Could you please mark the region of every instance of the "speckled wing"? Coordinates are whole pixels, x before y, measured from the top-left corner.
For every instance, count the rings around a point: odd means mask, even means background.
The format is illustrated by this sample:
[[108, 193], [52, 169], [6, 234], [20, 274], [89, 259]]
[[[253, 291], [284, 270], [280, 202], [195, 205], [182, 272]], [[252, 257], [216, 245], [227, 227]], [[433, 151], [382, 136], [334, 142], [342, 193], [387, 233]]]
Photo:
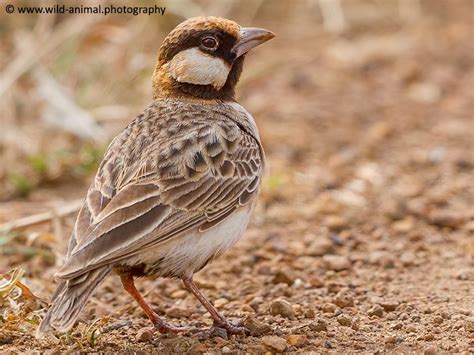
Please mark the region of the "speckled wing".
[[[200, 105], [180, 107], [170, 110], [168, 105], [157, 103], [137, 118], [111, 143], [77, 218], [66, 262], [56, 275], [64, 279], [75, 278], [88, 271], [101, 266], [118, 262], [192, 229], [203, 231], [217, 224], [241, 206], [251, 203], [258, 187], [263, 170], [263, 151], [252, 129], [256, 128], [251, 117], [243, 117], [247, 113], [221, 105], [204, 109]], [[246, 129], [245, 125], [250, 125], [251, 129]]]

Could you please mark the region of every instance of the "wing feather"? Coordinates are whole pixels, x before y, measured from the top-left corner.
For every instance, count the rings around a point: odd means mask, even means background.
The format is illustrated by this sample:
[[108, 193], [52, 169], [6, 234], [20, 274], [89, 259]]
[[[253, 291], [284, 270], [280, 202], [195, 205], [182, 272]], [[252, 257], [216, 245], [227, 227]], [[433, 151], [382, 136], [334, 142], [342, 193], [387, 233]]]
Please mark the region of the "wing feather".
[[[241, 125], [227, 118], [229, 113], [210, 112], [207, 117], [202, 117], [172, 125], [180, 111], [162, 111], [158, 105], [154, 110], [149, 110], [132, 122], [110, 145], [77, 219], [68, 259], [56, 275], [60, 278], [69, 279], [101, 266], [119, 261], [162, 243], [193, 228], [203, 231], [219, 223], [240, 206], [251, 202], [259, 183], [263, 170], [263, 151], [253, 130], [243, 130]], [[141, 135], [156, 135], [146, 146]], [[241, 112], [226, 108], [236, 115], [243, 115]]]

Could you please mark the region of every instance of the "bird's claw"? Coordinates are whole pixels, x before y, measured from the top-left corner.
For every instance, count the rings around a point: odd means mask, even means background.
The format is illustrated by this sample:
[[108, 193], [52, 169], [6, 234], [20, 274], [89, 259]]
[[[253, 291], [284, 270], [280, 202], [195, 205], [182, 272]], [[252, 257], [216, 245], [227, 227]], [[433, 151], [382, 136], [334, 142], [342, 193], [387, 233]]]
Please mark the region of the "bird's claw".
[[230, 321], [224, 320], [220, 322], [215, 322], [213, 328], [217, 328], [224, 329], [227, 333], [229, 335], [235, 334], [238, 335], [249, 335], [250, 333], [249, 329], [246, 328], [243, 324], [243, 319], [239, 319], [231, 323]]

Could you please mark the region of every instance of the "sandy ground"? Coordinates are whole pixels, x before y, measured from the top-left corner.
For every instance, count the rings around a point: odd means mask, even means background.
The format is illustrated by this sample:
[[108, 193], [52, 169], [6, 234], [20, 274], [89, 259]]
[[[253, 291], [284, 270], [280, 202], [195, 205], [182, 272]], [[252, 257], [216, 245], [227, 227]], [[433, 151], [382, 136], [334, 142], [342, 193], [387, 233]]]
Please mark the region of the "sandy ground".
[[[150, 332], [148, 320], [121, 288], [117, 277], [109, 277], [90, 301], [78, 326], [68, 334], [38, 342], [33, 335], [39, 318], [45, 313], [42, 304], [23, 297], [0, 304], [0, 351], [124, 351], [213, 353], [244, 352], [369, 352], [474, 353], [474, 301], [473, 118], [474, 52], [472, 42], [472, 24], [462, 19], [429, 19], [403, 29], [389, 27], [369, 36], [356, 33], [336, 40], [329, 35], [306, 39], [306, 45], [288, 43], [285, 51], [267, 46], [259, 55], [270, 57], [271, 75], [245, 85], [239, 100], [254, 114], [261, 130], [270, 165], [251, 226], [236, 247], [196, 276], [199, 285], [222, 313], [232, 319], [244, 317], [252, 336], [210, 337], [161, 335]], [[15, 235], [14, 239], [2, 236], [0, 268], [7, 270], [20, 265], [26, 272], [24, 281], [36, 295], [46, 298], [54, 291], [53, 273], [73, 222], [73, 215], [58, 222], [61, 227], [37, 226]], [[138, 280], [138, 285], [156, 310], [172, 323], [207, 328], [212, 320], [176, 280]], [[80, 198], [87, 185], [71, 183], [58, 186], [42, 186], [25, 201], [9, 201], [0, 207], [1, 222], [44, 210], [44, 197], [53, 194], [65, 199]], [[246, 68], [253, 67], [250, 57]]]

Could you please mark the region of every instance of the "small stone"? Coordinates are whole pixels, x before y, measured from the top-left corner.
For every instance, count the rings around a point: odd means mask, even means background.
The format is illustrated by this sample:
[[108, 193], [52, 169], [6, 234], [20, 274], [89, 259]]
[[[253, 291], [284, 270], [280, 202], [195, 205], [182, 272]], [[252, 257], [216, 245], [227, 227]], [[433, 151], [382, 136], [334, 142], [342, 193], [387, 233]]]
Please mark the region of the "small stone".
[[322, 311], [325, 313], [334, 313], [337, 308], [337, 306], [335, 304], [331, 303], [326, 303], [322, 305]]
[[276, 300], [271, 303], [270, 309], [270, 313], [275, 316], [276, 315], [280, 315], [286, 318], [293, 319], [294, 319], [295, 315], [295, 312], [292, 306], [288, 301], [282, 300]]
[[193, 280], [196, 286], [200, 289], [216, 289], [216, 287], [215, 283], [212, 283], [201, 279], [197, 279], [197, 278]]
[[333, 303], [342, 308], [349, 307], [353, 307], [354, 305], [354, 301], [351, 295], [350, 295], [346, 293], [338, 293], [335, 298], [334, 297]]
[[422, 337], [424, 339], [422, 340], [429, 341], [433, 341], [435, 339], [434, 334], [430, 333], [427, 334]]
[[296, 277], [293, 271], [293, 270], [286, 268], [287, 269], [282, 269], [277, 271], [272, 280], [272, 283], [275, 284], [284, 283], [288, 285], [292, 285], [296, 279]]
[[208, 345], [207, 345], [204, 343], [197, 343], [193, 345], [187, 350], [187, 353], [197, 354], [201, 354], [204, 353], [208, 350]]
[[386, 312], [391, 312], [396, 310], [399, 305], [399, 303], [395, 301], [386, 300], [382, 300], [379, 304], [381, 305]]
[[385, 338], [385, 343], [388, 344], [395, 344], [397, 341], [397, 337], [395, 335], [391, 335]]
[[345, 314], [341, 314], [336, 318], [339, 324], [343, 326], [350, 326], [352, 322], [352, 318]]
[[320, 278], [316, 276], [311, 276], [308, 280], [308, 281], [313, 287], [318, 288], [324, 287], [324, 281]]
[[392, 312], [393, 313], [389, 313], [386, 318], [387, 320], [391, 321], [396, 320], [398, 319], [398, 315], [397, 314]]
[[469, 269], [462, 269], [457, 271], [456, 270], [455, 277], [456, 275], [456, 279], [465, 281], [474, 280], [474, 273]]
[[322, 319], [318, 319], [309, 324], [309, 328], [314, 331], [327, 331], [327, 323]]
[[411, 252], [404, 252], [400, 257], [400, 261], [403, 265], [403, 266], [407, 267], [415, 265], [417, 259], [416, 255]]
[[436, 210], [438, 211], [433, 211], [430, 215], [429, 219], [431, 224], [442, 227], [456, 228], [460, 226], [464, 223], [464, 216], [459, 213], [445, 210]]
[[302, 313], [302, 306], [298, 304], [293, 304], [292, 307], [296, 315], [301, 315]]
[[334, 252], [334, 246], [332, 242], [328, 239], [318, 239], [309, 245], [307, 252], [307, 255], [314, 256], [323, 256], [327, 254], [330, 254]]
[[393, 268], [395, 264], [395, 262], [394, 258], [391, 253], [388, 252], [383, 250], [378, 250], [370, 253], [368, 257], [368, 262], [372, 264], [381, 266], [385, 268]]
[[433, 323], [437, 324], [438, 325], [442, 323], [443, 323], [443, 318], [440, 316], [436, 316], [434, 317], [433, 318]]
[[137, 332], [136, 339], [139, 342], [148, 342], [152, 339], [154, 334], [152, 329], [148, 328], [142, 328]]
[[249, 315], [244, 318], [243, 325], [250, 331], [250, 335], [255, 336], [261, 336], [268, 333], [272, 330], [271, 326], [258, 320], [255, 316], [251, 315]]
[[383, 213], [389, 218], [393, 220], [400, 220], [406, 215], [407, 211], [406, 201], [398, 199], [389, 199], [385, 205], [383, 207]]
[[347, 222], [346, 221], [343, 217], [336, 215], [330, 215], [323, 221], [324, 225], [328, 227], [330, 230], [335, 231], [339, 231], [343, 229], [343, 228], [347, 226]]
[[468, 317], [465, 321], [464, 327], [466, 330], [467, 331], [471, 333], [474, 333], [474, 317]]
[[406, 218], [392, 223], [392, 229], [397, 232], [401, 233], [405, 233], [410, 231], [415, 227], [415, 223], [412, 217], [408, 217]]
[[384, 310], [388, 312], [395, 311], [399, 305], [399, 303], [395, 301], [387, 300], [380, 297], [373, 297], [371, 300], [371, 302], [379, 305], [383, 307]]
[[471, 315], [472, 311], [471, 313], [471, 310], [463, 308], [459, 309], [458, 311], [460, 314], [468, 316]]
[[289, 335], [287, 339], [287, 343], [291, 346], [301, 347], [304, 346], [307, 341], [307, 336], [305, 335], [301, 335], [291, 334], [293, 335]]
[[178, 290], [176, 291], [175, 291], [169, 296], [173, 299], [183, 299], [187, 297], [188, 293], [187, 291], [183, 290]]
[[367, 313], [369, 316], [373, 316], [382, 317], [383, 315], [384, 310], [383, 307], [377, 304], [375, 305], [369, 309]]
[[283, 352], [286, 348], [287, 344], [286, 340], [280, 337], [276, 336], [264, 336], [261, 341], [262, 341], [262, 344], [271, 350], [279, 352]]
[[225, 305], [229, 303], [229, 300], [225, 298], [220, 298], [216, 299], [213, 303], [215, 307], [220, 309], [221, 308]]
[[308, 319], [314, 318], [316, 314], [315, 313], [315, 312], [313, 308], [309, 308], [305, 310], [304, 314], [305, 318], [310, 318]]
[[180, 307], [178, 307], [175, 306], [170, 308], [166, 311], [167, 316], [171, 317], [172, 318], [188, 318], [192, 313], [191, 309]]
[[435, 346], [430, 346], [428, 347], [423, 350], [423, 354], [426, 355], [436, 355], [437, 353], [437, 347]]
[[344, 256], [334, 255], [324, 255], [323, 257], [323, 261], [328, 269], [336, 271], [339, 271], [348, 269], [351, 267], [351, 263], [349, 259], [348, 258]]
[[293, 282], [293, 287], [298, 289], [299, 288], [303, 288], [305, 284], [305, 283], [302, 279], [298, 278]]
[[243, 304], [240, 309], [241, 309], [242, 312], [252, 313], [256, 311], [248, 304]]

